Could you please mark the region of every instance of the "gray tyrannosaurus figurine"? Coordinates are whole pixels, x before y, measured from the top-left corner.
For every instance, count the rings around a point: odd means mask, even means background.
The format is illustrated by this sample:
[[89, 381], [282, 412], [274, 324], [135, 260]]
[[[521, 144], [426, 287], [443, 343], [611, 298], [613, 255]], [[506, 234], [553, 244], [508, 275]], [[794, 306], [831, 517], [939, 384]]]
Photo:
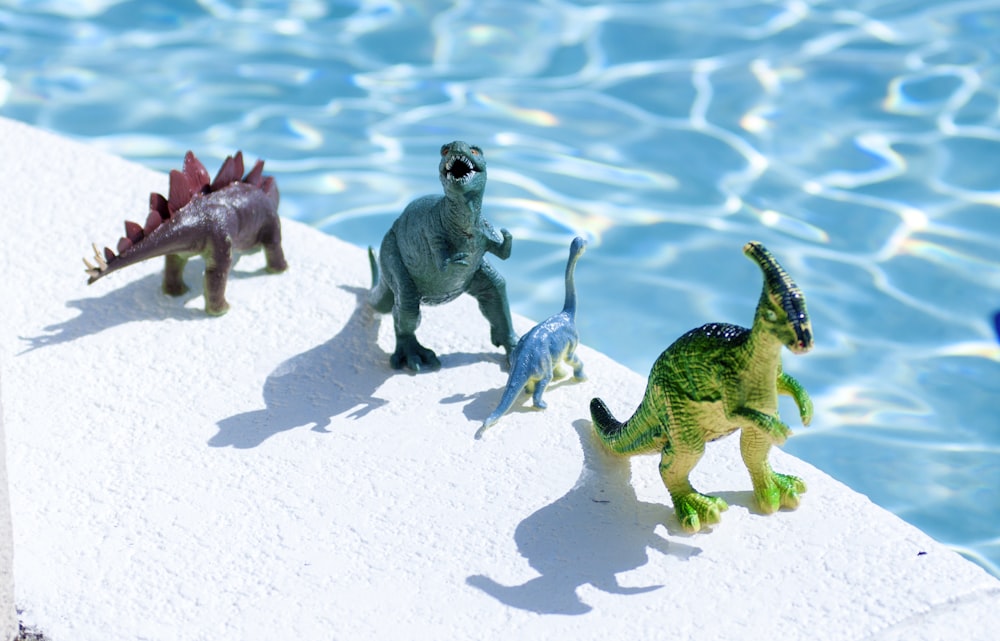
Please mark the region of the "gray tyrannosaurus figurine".
[[419, 324], [421, 303], [436, 305], [448, 302], [467, 292], [478, 300], [480, 309], [490, 324], [492, 344], [503, 348], [509, 357], [517, 341], [512, 325], [504, 280], [485, 258], [486, 251], [504, 259], [509, 258], [513, 239], [505, 228], [498, 233], [481, 215], [482, 199], [487, 177], [485, 159], [481, 149], [459, 140], [442, 146], [439, 173], [445, 196], [427, 195], [411, 202], [383, 238], [378, 259], [369, 248], [373, 285], [369, 299], [375, 310], [381, 313], [392, 311], [396, 338], [396, 348], [390, 359], [393, 369], [439, 369], [440, 363], [435, 353], [418, 342], [414, 334]]

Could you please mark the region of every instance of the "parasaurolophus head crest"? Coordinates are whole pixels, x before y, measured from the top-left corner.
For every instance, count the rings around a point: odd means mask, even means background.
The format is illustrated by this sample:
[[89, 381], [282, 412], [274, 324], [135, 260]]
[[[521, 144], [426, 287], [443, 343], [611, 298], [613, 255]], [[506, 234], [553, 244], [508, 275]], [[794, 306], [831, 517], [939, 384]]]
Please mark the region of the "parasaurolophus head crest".
[[755, 323], [761, 323], [786, 346], [794, 353], [798, 354], [807, 352], [813, 348], [813, 335], [803, 293], [777, 260], [760, 242], [752, 241], [746, 244], [743, 249], [744, 254], [759, 266], [765, 279], [760, 301], [757, 308]]

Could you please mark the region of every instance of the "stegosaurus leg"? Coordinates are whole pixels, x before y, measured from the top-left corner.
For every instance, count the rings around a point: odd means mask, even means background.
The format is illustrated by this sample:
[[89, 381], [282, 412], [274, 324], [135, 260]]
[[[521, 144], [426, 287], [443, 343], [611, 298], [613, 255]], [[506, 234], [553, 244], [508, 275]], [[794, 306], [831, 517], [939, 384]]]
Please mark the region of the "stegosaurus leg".
[[689, 474], [700, 459], [704, 450], [703, 444], [695, 448], [685, 447], [683, 451], [677, 451], [669, 441], [662, 451], [659, 469], [662, 480], [671, 496], [677, 517], [683, 529], [691, 533], [698, 532], [704, 526], [715, 524], [720, 521], [722, 512], [728, 510], [728, 504], [722, 499], [697, 492], [689, 482]]
[[162, 289], [165, 294], [172, 296], [180, 296], [187, 292], [189, 289], [183, 280], [183, 274], [188, 258], [175, 254], [170, 254], [165, 257], [165, 266], [162, 285]]
[[269, 273], [280, 273], [286, 271], [288, 267], [282, 248], [280, 226], [274, 225], [266, 233], [262, 235], [262, 244], [266, 261], [266, 271]]
[[209, 315], [218, 316], [224, 314], [228, 311], [229, 305], [225, 298], [225, 292], [229, 273], [233, 262], [232, 255], [232, 241], [227, 237], [214, 240], [211, 250], [205, 256], [206, 265], [204, 279], [204, 292], [206, 311]]

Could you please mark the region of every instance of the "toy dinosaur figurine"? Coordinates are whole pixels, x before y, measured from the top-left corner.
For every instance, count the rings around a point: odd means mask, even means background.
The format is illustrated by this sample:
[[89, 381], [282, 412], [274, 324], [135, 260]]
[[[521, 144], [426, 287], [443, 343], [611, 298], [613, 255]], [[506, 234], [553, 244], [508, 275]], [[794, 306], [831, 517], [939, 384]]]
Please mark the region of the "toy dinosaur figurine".
[[153, 192], [150, 196], [150, 210], [144, 227], [132, 221], [125, 221], [125, 236], [119, 240], [116, 253], [107, 247], [101, 252], [94, 246], [96, 265], [84, 259], [89, 284], [116, 270], [154, 257], [165, 256], [166, 262], [162, 288], [167, 295], [178, 296], [188, 290], [183, 280], [183, 270], [188, 259], [199, 254], [205, 261], [204, 291], [206, 312], [212, 315], [222, 315], [230, 308], [224, 297], [228, 274], [234, 261], [233, 253], [264, 249], [268, 273], [277, 273], [288, 269], [281, 246], [280, 220], [277, 213], [279, 192], [272, 177], [263, 175], [263, 161], [258, 160], [253, 169], [243, 178], [244, 165], [241, 151], [225, 160], [215, 178], [211, 180], [202, 163], [189, 151], [185, 157], [182, 171], [171, 171], [168, 198]]
[[532, 393], [534, 406], [543, 410], [547, 406], [542, 397], [545, 388], [552, 380], [564, 378], [567, 374], [563, 366], [567, 365], [572, 368], [574, 379], [578, 381], [585, 380], [583, 364], [575, 354], [579, 341], [578, 333], [575, 325], [576, 297], [574, 282], [574, 272], [577, 261], [585, 251], [586, 243], [583, 238], [577, 237], [571, 243], [565, 277], [565, 301], [563, 310], [535, 326], [519, 340], [511, 356], [511, 366], [506, 387], [498, 406], [485, 420], [474, 436], [478, 439], [510, 409], [522, 390]]
[[408, 368], [414, 371], [440, 368], [440, 363], [435, 353], [418, 342], [415, 335], [420, 319], [420, 304], [444, 304], [467, 292], [478, 300], [480, 310], [490, 323], [492, 344], [505, 348], [508, 359], [517, 339], [513, 331], [504, 280], [485, 258], [485, 253], [490, 252], [502, 259], [509, 258], [512, 243], [511, 234], [502, 228], [499, 235], [481, 215], [482, 198], [487, 179], [485, 158], [481, 149], [459, 140], [440, 147], [439, 177], [444, 189], [444, 196], [424, 196], [410, 203], [385, 235], [377, 261], [373, 251], [369, 249], [373, 285], [369, 298], [370, 303], [380, 314], [392, 311], [397, 344], [389, 362], [394, 369]]
[[708, 324], [686, 333], [665, 350], [654, 363], [643, 400], [633, 416], [623, 424], [615, 420], [602, 400], [594, 398], [589, 406], [597, 434], [616, 453], [628, 455], [661, 452], [660, 475], [671, 496], [681, 526], [692, 533], [719, 521], [721, 512], [729, 508], [722, 499], [697, 493], [687, 477], [702, 456], [705, 444], [741, 429], [741, 454], [752, 481], [756, 502], [763, 513], [772, 513], [782, 507], [795, 509], [807, 487], [800, 478], [773, 472], [767, 459], [771, 444], [781, 445], [790, 433], [789, 427], [779, 419], [777, 395], [784, 392], [795, 399], [803, 424], [808, 425], [814, 412], [811, 400], [799, 382], [782, 371], [780, 354], [783, 344], [797, 355], [811, 350], [813, 338], [803, 294], [780, 265], [760, 243], [749, 242], [742, 251], [762, 269], [764, 285], [751, 330], [728, 324]]

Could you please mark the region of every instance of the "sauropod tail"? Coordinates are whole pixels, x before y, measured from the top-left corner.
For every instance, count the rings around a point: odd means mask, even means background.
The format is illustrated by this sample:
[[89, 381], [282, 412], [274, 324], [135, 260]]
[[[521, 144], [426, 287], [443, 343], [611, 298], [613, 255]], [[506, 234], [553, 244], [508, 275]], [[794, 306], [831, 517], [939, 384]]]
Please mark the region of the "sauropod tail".
[[501, 417], [511, 408], [525, 387], [528, 382], [528, 377], [523, 368], [517, 367], [516, 362], [509, 376], [508, 381], [501, 399], [498, 405], [494, 410], [484, 421], [482, 425], [475, 435], [475, 439], [480, 439], [487, 429], [488, 429], [498, 422]]

